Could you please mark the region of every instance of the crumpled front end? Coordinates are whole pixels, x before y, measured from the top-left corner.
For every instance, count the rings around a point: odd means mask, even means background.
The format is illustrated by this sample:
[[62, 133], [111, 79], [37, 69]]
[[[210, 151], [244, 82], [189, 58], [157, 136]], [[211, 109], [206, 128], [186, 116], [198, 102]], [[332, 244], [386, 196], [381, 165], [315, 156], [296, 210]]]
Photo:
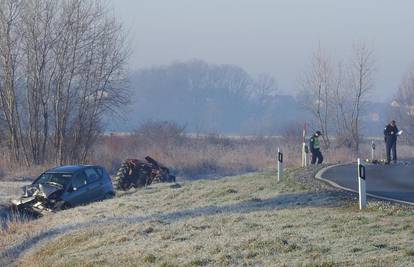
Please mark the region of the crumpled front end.
[[59, 194], [62, 190], [58, 188], [51, 186], [39, 184], [40, 185], [31, 185], [23, 187], [23, 195], [21, 198], [11, 201], [13, 207], [17, 210], [41, 215], [55, 210], [58, 199]]

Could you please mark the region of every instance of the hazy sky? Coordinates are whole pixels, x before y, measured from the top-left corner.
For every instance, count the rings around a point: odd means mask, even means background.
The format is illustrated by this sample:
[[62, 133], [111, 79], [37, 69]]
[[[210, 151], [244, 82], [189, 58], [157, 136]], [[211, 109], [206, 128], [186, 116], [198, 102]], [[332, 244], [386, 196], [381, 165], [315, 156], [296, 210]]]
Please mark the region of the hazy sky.
[[377, 66], [375, 99], [383, 100], [392, 96], [399, 84], [402, 77], [414, 63], [414, 0], [408, 0], [225, 0], [109, 0], [110, 4], [114, 7], [115, 14], [120, 16], [130, 34], [133, 52], [130, 63], [131, 69], [171, 63], [175, 61], [183, 61], [197, 58], [212, 63], [236, 64], [244, 68], [253, 75], [260, 73], [269, 73], [277, 79], [280, 88], [290, 93], [298, 88], [298, 76], [306, 67], [313, 52], [320, 46], [330, 54], [332, 58], [345, 59], [349, 56], [353, 43], [364, 41], [375, 50]]

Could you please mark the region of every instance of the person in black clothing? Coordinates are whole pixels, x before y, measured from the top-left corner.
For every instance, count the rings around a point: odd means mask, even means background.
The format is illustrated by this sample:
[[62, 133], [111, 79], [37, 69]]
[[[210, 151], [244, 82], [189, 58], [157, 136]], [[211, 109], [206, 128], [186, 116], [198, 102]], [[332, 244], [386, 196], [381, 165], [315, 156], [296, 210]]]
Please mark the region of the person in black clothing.
[[391, 150], [392, 152], [392, 159], [396, 164], [397, 160], [397, 152], [396, 148], [397, 136], [399, 135], [399, 131], [396, 125], [396, 123], [394, 120], [384, 128], [384, 138], [386, 145], [386, 150], [387, 162], [385, 163], [389, 164], [391, 161]]
[[309, 145], [310, 149], [310, 151], [312, 154], [311, 164], [313, 165], [316, 164], [316, 160], [317, 162], [317, 164], [321, 164], [323, 161], [323, 156], [320, 150], [320, 142], [319, 137], [323, 134], [319, 131], [316, 131], [316, 132], [310, 139]]

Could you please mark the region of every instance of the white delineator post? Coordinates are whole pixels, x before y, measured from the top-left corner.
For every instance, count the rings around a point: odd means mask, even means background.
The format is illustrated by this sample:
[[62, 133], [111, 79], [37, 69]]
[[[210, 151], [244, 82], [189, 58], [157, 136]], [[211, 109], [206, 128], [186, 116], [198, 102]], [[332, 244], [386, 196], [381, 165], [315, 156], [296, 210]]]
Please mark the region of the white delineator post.
[[307, 159], [306, 142], [306, 122], [303, 129], [302, 140], [302, 167], [307, 167]]
[[302, 147], [302, 167], [307, 167], [307, 157], [306, 148], [306, 144], [307, 143], [303, 142]]
[[377, 159], [375, 159], [376, 157], [375, 153], [376, 147], [374, 140], [373, 142], [372, 140], [371, 149], [372, 154], [371, 152], [371, 158], [372, 162], [375, 162], [373, 161]]
[[359, 206], [360, 210], [361, 210], [367, 207], [366, 194], [366, 183], [365, 178], [366, 180], [365, 165], [364, 167], [361, 163], [361, 161], [358, 157], [358, 175], [359, 195]]
[[280, 181], [283, 176], [283, 154], [280, 149], [279, 147], [278, 149], [278, 156], [277, 160], [278, 164], [278, 169], [277, 182], [281, 182]]

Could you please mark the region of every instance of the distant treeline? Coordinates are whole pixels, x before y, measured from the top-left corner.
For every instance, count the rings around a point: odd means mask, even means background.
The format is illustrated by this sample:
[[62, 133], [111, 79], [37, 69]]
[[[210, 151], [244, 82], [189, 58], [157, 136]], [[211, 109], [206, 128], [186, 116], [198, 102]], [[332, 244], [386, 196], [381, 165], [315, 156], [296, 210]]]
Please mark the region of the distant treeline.
[[[186, 132], [194, 132], [209, 133], [214, 132], [226, 134], [246, 134], [283, 135], [295, 129], [300, 129], [306, 121], [312, 127], [318, 127], [312, 123], [312, 115], [303, 106], [303, 99], [299, 99], [294, 95], [280, 95], [275, 79], [269, 75], [264, 74], [254, 77], [238, 66], [230, 65], [214, 65], [198, 60], [188, 62], [174, 63], [170, 65], [149, 68], [140, 70], [130, 75], [130, 85], [132, 93], [131, 104], [122, 123], [111, 122], [108, 128], [109, 131], [133, 131], [142, 123], [149, 120], [160, 121], [173, 121], [186, 127]], [[365, 135], [380, 135], [384, 123], [387, 104], [375, 103], [367, 103], [370, 113], [364, 114], [362, 130]]]
[[127, 131], [134, 130], [139, 124], [148, 120], [160, 120], [173, 121], [186, 126], [186, 130], [192, 132], [248, 133], [275, 133], [303, 114], [298, 107], [294, 98], [290, 96], [279, 96], [275, 79], [269, 75], [263, 74], [257, 77], [253, 77], [240, 67], [232, 65], [214, 65], [201, 61], [195, 60], [190, 62], [180, 63], [140, 70], [130, 75], [130, 86], [133, 93], [131, 106], [126, 116], [128, 123], [114, 124], [109, 128]]

